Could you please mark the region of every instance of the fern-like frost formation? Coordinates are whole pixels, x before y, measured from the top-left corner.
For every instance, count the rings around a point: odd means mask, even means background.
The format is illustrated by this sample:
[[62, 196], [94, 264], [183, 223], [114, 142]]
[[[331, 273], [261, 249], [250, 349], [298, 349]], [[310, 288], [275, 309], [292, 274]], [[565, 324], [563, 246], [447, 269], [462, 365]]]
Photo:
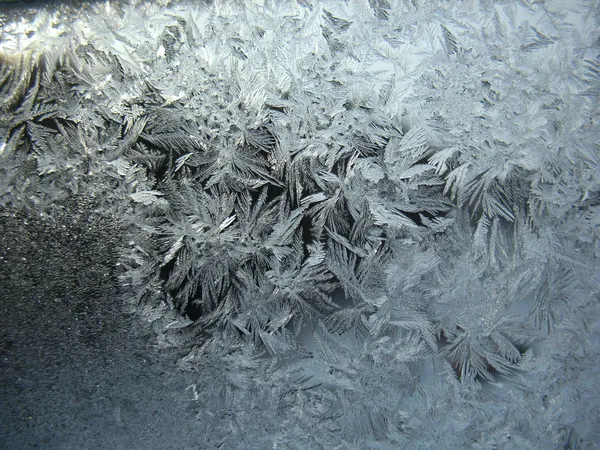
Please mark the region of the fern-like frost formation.
[[200, 448], [590, 448], [599, 438], [597, 402], [600, 280], [599, 9], [593, 2], [533, 1], [419, 1], [390, 0], [302, 1], [241, 0], [208, 2], [106, 3], [44, 11], [20, 21], [5, 17], [0, 44], [0, 130], [0, 206], [52, 218], [64, 198], [90, 196], [103, 214], [121, 222], [128, 231], [121, 249], [121, 281], [132, 310], [154, 330], [158, 348], [176, 352], [181, 368], [197, 373], [193, 402], [205, 440]]

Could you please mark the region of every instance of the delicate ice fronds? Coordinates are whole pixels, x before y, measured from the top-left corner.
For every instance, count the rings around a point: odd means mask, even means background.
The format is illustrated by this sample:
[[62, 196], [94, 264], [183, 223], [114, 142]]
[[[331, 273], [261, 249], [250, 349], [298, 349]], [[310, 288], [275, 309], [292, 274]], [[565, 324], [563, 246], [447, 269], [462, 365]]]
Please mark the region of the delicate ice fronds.
[[449, 347], [444, 351], [461, 379], [470, 380], [480, 377], [490, 380], [494, 380], [493, 373], [497, 372], [502, 375], [507, 375], [526, 367], [519, 364], [524, 355], [521, 349], [537, 339], [528, 329], [519, 316], [507, 316], [501, 318], [492, 326], [484, 330], [478, 329], [461, 329], [449, 337]]
[[[175, 349], [182, 365], [198, 374], [194, 398], [202, 410], [201, 430], [210, 448], [554, 448], [567, 442], [572, 424], [589, 422], [594, 408], [577, 407], [595, 388], [586, 384], [595, 371], [599, 288], [600, 192], [598, 18], [595, 2], [451, 0], [245, 1], [130, 3], [86, 5], [73, 23], [63, 20], [75, 12], [64, 5], [58, 14], [0, 16], [0, 206], [52, 219], [65, 198], [87, 196], [98, 202], [94, 212], [122, 224], [127, 236], [118, 254], [129, 305], [153, 325], [161, 349]], [[532, 346], [539, 333], [547, 341]]]

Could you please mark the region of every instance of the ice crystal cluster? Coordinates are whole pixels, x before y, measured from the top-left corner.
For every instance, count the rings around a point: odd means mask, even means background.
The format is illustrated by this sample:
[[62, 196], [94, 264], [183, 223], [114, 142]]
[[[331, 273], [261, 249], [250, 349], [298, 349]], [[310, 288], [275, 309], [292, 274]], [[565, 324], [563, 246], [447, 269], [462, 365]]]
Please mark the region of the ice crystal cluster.
[[208, 2], [104, 2], [76, 8], [68, 5], [16, 17], [4, 14], [1, 34], [0, 206], [53, 217], [64, 198], [91, 196], [107, 220], [118, 220], [128, 228], [121, 251], [121, 279], [128, 303], [154, 330], [158, 349], [175, 354], [181, 367], [198, 375], [192, 398], [205, 439], [200, 448], [415, 448], [591, 448], [600, 439], [599, 412], [600, 190], [600, 7], [592, 0], [458, 0], [220, 1]]

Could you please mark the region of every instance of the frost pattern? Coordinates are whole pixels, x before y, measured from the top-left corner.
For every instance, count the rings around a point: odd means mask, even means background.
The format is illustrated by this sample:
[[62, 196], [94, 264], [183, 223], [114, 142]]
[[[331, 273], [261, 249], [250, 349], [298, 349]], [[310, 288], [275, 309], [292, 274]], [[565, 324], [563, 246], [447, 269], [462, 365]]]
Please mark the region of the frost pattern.
[[95, 196], [104, 212], [130, 226], [122, 252], [123, 282], [132, 308], [155, 329], [159, 347], [179, 351], [181, 366], [199, 373], [194, 397], [209, 448], [530, 448], [586, 445], [600, 439], [592, 421], [598, 407], [572, 401], [597, 387], [598, 350], [589, 343], [598, 337], [600, 193], [598, 8], [592, 2], [468, 1], [237, 1], [233, 2], [99, 5], [86, 7], [72, 26], [64, 25], [75, 12], [67, 9], [39, 14], [34, 22], [4, 22], [0, 47], [0, 130], [0, 206], [53, 216], [61, 200], [76, 195]]

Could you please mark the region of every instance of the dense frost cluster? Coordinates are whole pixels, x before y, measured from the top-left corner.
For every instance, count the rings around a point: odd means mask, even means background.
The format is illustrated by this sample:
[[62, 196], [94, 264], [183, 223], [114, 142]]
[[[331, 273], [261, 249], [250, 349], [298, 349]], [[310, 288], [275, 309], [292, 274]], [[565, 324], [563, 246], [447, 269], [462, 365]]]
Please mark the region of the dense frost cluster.
[[239, 1], [212, 2], [102, 3], [78, 9], [68, 7], [15, 20], [6, 15], [1, 34], [0, 206], [51, 217], [70, 196], [91, 196], [106, 219], [122, 221], [129, 230], [121, 250], [121, 277], [131, 308], [154, 329], [159, 348], [177, 353], [182, 368], [197, 373], [193, 402], [209, 448], [590, 448], [599, 438], [599, 400], [600, 202], [600, 10], [594, 2], [454, 0]]

